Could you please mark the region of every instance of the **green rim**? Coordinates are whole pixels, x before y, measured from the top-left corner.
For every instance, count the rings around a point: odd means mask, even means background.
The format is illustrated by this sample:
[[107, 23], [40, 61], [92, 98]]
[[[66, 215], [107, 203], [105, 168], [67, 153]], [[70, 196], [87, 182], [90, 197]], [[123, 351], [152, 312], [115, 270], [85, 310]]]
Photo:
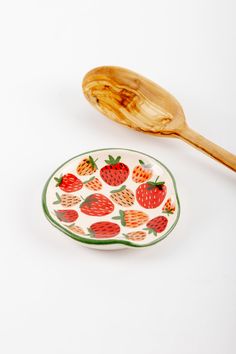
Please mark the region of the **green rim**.
[[[142, 152], [130, 149], [118, 148], [106, 148], [100, 149], [93, 150], [77, 155], [72, 158], [68, 160], [56, 169], [47, 181], [43, 190], [42, 197], [42, 205], [45, 215], [51, 224], [70, 237], [76, 240], [86, 244], [102, 245], [121, 244], [132, 247], [140, 248], [145, 247], [151, 246], [157, 243], [166, 238], [169, 233], [174, 229], [179, 219], [180, 215], [180, 204], [177, 190], [176, 186], [176, 182], [174, 177], [168, 168], [161, 162], [155, 158], [149, 155]], [[92, 153], [106, 150], [120, 150], [138, 153], [151, 158], [157, 162], [167, 170], [172, 180], [176, 196], [176, 201], [178, 206], [178, 210], [175, 222], [173, 224], [169, 230], [160, 238], [149, 243], [144, 245], [139, 245], [126, 240], [104, 240], [88, 239], [74, 234], [69, 230], [65, 228], [52, 218], [49, 211], [47, 207], [46, 200], [47, 189], [50, 181], [55, 174], [60, 169], [66, 164], [76, 158]]]

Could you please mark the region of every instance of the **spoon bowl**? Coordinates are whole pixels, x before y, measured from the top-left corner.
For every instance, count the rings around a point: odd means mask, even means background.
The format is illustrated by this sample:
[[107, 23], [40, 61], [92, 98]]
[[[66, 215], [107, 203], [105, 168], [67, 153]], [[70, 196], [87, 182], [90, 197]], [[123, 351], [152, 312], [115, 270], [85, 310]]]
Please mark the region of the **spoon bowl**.
[[134, 72], [124, 68], [109, 66], [102, 66], [94, 69], [87, 73], [83, 81], [83, 90], [85, 95], [89, 102], [103, 114], [114, 121], [143, 132], [158, 136], [167, 137], [176, 137], [181, 139], [217, 160], [234, 171], [236, 171], [236, 156], [205, 138], [188, 127], [182, 107], [176, 99], [164, 89], [150, 80]]
[[90, 71], [85, 77], [83, 83], [83, 87], [85, 95], [90, 102], [104, 114], [113, 120], [138, 130], [159, 135], [167, 135], [174, 134], [177, 128], [185, 124], [185, 119], [183, 111], [177, 100], [165, 90], [158, 85], [147, 79], [127, 69], [114, 67], [102, 67]]

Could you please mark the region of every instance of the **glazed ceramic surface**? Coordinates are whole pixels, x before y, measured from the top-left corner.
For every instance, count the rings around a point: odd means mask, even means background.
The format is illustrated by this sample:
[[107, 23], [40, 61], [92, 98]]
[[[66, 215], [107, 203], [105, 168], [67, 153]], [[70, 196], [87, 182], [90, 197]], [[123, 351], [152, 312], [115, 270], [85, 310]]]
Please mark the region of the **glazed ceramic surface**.
[[152, 245], [165, 238], [174, 228], [179, 218], [180, 210], [179, 201], [174, 178], [168, 169], [156, 159], [140, 152], [123, 149], [103, 149], [87, 152], [77, 156], [66, 162], [55, 171], [46, 184], [43, 193], [43, 209], [49, 221], [56, 227], [67, 235], [89, 247], [112, 249], [128, 247], [142, 247]]

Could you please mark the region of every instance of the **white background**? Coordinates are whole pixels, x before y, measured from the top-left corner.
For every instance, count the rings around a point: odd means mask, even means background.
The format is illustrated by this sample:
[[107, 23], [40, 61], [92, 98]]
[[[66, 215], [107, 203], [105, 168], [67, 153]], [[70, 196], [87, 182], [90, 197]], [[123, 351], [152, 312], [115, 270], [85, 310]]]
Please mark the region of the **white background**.
[[[1, 224], [0, 263], [0, 352], [4, 354], [157, 354], [232, 354], [236, 352], [235, 328], [236, 324], [236, 289], [235, 174], [182, 142], [177, 140], [156, 138], [135, 132], [110, 121], [93, 109], [83, 97], [81, 83], [84, 74], [93, 67], [101, 65], [118, 65], [132, 69], [152, 79], [175, 95], [182, 104], [191, 127], [231, 151], [236, 152], [235, 126], [236, 37], [235, 4], [233, 0], [137, 1], [91, 1], [42, 1], [1, 1], [0, 18], [1, 54], [0, 58], [1, 180], [0, 204]], [[86, 249], [51, 226], [44, 217], [41, 207], [41, 192], [46, 179], [61, 163], [81, 152], [102, 147], [125, 147], [143, 151], [159, 159], [168, 166], [176, 177], [182, 208], [181, 220], [171, 236], [156, 246], [146, 249], [108, 252]]]

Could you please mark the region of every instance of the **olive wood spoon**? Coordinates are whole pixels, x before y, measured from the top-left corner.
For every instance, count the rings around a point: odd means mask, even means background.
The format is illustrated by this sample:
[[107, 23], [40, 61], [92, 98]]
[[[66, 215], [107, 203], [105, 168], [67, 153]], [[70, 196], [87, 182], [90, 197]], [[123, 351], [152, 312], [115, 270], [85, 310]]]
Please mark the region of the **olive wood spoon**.
[[182, 107], [179, 103], [172, 95], [155, 83], [140, 75], [124, 68], [109, 66], [102, 66], [94, 69], [87, 73], [83, 81], [83, 90], [86, 97], [92, 105], [101, 111], [104, 115], [117, 122], [140, 131], [163, 137], [176, 137], [181, 139], [220, 162], [234, 171], [236, 171], [236, 156], [210, 141], [190, 128], [187, 125]]

